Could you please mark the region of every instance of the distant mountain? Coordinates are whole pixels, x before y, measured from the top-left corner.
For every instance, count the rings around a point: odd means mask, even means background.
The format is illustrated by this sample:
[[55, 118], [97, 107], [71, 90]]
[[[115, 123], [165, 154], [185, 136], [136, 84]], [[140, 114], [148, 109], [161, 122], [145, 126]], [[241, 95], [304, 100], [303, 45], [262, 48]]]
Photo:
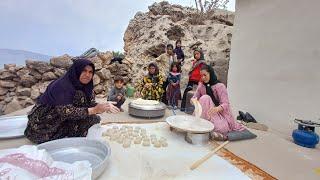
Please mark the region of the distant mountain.
[[21, 50], [4, 49], [0, 49], [0, 69], [2, 69], [4, 64], [9, 64], [11, 63], [19, 65], [25, 65], [25, 60], [29, 59], [45, 61], [49, 61], [51, 57], [51, 56], [41, 54], [27, 51]]

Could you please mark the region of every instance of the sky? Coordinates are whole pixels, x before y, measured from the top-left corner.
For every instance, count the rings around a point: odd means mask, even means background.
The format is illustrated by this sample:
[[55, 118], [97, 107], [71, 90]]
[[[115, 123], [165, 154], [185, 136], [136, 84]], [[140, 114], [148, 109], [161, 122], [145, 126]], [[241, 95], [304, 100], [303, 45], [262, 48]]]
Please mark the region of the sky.
[[[0, 22], [1, 26], [0, 31], [0, 48], [23, 50], [30, 51], [53, 56], [61, 55], [66, 53], [74, 56], [82, 54], [86, 50], [92, 47], [96, 48], [102, 51], [112, 50], [119, 51], [123, 51], [123, 36], [129, 22], [138, 11], [146, 12], [149, 6], [155, 2], [160, 2], [160, 0], [119, 0], [115, 1], [103, 0], [0, 0]], [[194, 0], [167, 0], [171, 3], [187, 6], [194, 6]], [[235, 0], [229, 0], [228, 9], [234, 11]]]

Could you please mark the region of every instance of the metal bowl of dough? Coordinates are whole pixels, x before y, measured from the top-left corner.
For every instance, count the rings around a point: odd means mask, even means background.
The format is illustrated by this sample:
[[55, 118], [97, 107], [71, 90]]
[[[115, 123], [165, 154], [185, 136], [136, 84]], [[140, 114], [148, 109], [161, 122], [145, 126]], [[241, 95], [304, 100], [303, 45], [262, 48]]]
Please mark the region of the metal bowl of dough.
[[137, 104], [130, 102], [128, 106], [128, 111], [130, 115], [138, 117], [151, 118], [157, 117], [161, 117], [165, 115], [166, 106], [164, 103], [160, 102], [159, 104], [153, 105], [143, 105]]
[[10, 116], [6, 117], [1, 117], [0, 120], [0, 139], [5, 139], [22, 137], [24, 136], [24, 132], [27, 126], [28, 121], [28, 117], [26, 116]]
[[85, 138], [80, 137], [78, 138], [67, 138], [56, 140], [51, 141], [38, 145], [38, 149], [45, 149], [52, 157], [56, 161], [60, 161], [68, 163], [73, 163], [77, 161], [82, 161], [86, 160], [90, 162], [92, 169], [92, 178], [95, 179], [101, 175], [106, 168], [111, 154], [111, 149], [108, 143], [102, 141]]

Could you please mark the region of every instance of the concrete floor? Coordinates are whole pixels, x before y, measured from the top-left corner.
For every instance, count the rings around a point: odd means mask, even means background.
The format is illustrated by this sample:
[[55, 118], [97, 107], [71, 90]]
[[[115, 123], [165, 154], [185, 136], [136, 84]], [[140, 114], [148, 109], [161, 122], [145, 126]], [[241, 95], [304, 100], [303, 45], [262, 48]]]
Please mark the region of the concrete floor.
[[[320, 149], [319, 145], [314, 149], [303, 148], [292, 143], [290, 136], [284, 137], [271, 129], [267, 132], [253, 130], [251, 131], [258, 135], [257, 139], [229, 143], [226, 147], [229, 150], [240, 157], [254, 164], [278, 179], [292, 179], [290, 180], [299, 179], [320, 179], [320, 174], [315, 171], [320, 168]], [[127, 102], [124, 106], [125, 112], [117, 114], [102, 114], [102, 121], [137, 121], [141, 122], [141, 119], [132, 117], [127, 114]], [[21, 139], [4, 140], [0, 140], [0, 149], [17, 147], [26, 144], [31, 144], [26, 138], [19, 138]], [[143, 119], [147, 122], [151, 122], [153, 120], [159, 121], [163, 120], [164, 121], [166, 117], [172, 115], [171, 111], [167, 109], [165, 117], [157, 119]], [[26, 114], [31, 107], [27, 108], [10, 114], [11, 115], [21, 115]], [[177, 114], [181, 114], [181, 112], [177, 110]], [[99, 100], [97, 101], [101, 102], [104, 100]]]

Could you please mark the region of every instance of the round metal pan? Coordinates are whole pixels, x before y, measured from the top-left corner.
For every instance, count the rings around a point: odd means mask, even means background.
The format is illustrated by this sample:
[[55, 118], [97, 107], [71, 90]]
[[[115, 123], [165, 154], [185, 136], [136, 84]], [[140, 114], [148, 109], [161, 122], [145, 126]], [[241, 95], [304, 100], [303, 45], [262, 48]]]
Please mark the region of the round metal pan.
[[1, 117], [0, 120], [0, 139], [5, 139], [22, 137], [24, 136], [24, 132], [27, 126], [28, 119], [27, 116], [10, 116], [8, 117]]
[[166, 109], [166, 105], [164, 103], [160, 102], [159, 104], [153, 105], [143, 105], [137, 104], [130, 102], [129, 105], [129, 107], [135, 108], [136, 109], [145, 110], [149, 111], [147, 110], [162, 110]]
[[143, 105], [137, 104], [130, 102], [128, 107], [128, 111], [130, 115], [138, 117], [152, 118], [157, 117], [161, 117], [165, 115], [165, 112], [166, 106], [164, 103], [160, 103], [156, 105]]
[[204, 119], [197, 119], [193, 116], [189, 115], [174, 115], [176, 116], [171, 116], [166, 118], [166, 122], [172, 127], [181, 131], [193, 133], [207, 133], [213, 130], [214, 129], [214, 125], [209, 121]]
[[91, 163], [92, 171], [92, 178], [95, 179], [101, 175], [106, 168], [111, 154], [111, 150], [110, 146], [106, 142], [102, 142], [102, 141], [85, 138], [79, 137], [81, 138], [67, 138], [51, 141], [38, 145], [38, 149], [45, 149], [52, 157], [56, 161], [60, 161], [69, 163], [73, 163], [77, 161], [81, 161], [86, 160]]

